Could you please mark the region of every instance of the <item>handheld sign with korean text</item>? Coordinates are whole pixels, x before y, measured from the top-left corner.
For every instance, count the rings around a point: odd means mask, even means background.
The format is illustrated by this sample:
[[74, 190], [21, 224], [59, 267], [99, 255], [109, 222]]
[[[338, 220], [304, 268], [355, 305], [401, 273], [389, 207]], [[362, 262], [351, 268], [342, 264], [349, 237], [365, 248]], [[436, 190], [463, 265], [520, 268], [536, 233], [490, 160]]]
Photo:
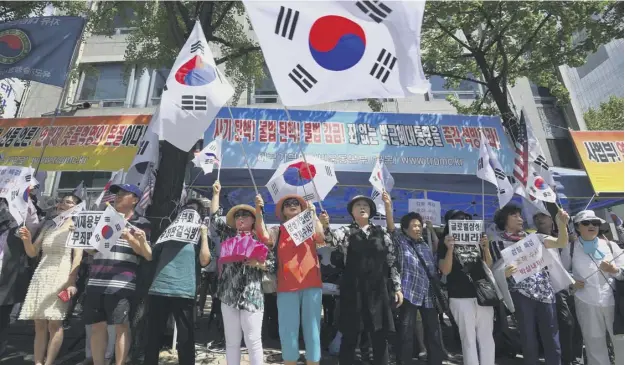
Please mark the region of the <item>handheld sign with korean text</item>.
[[93, 247], [89, 243], [92, 235], [101, 218], [103, 212], [99, 211], [83, 211], [71, 217], [74, 226], [74, 230], [68, 237], [66, 243], [66, 247], [92, 249]]
[[173, 223], [170, 224], [160, 236], [156, 243], [157, 244], [170, 240], [180, 241], [181, 242], [197, 244], [199, 240], [200, 234], [201, 217], [197, 212], [191, 209], [186, 209], [180, 213]]
[[312, 237], [315, 232], [315, 226], [313, 212], [307, 209], [283, 224], [285, 228], [289, 234], [296, 246], [298, 246], [302, 243], [308, 239]]
[[449, 220], [449, 230], [450, 234], [454, 239], [456, 244], [461, 245], [472, 244], [477, 245], [479, 244], [484, 227], [484, 222], [480, 220]]
[[409, 199], [408, 203], [409, 209], [408, 207], [409, 212], [414, 212], [419, 213], [422, 217], [424, 222], [430, 221], [435, 225], [441, 225], [441, 209], [440, 202], [428, 199]]
[[514, 264], [517, 268], [517, 272], [513, 274], [513, 277], [517, 283], [522, 281], [534, 274], [538, 273], [541, 269], [547, 265], [543, 256], [543, 246], [539, 238], [536, 234], [530, 234], [524, 239], [508, 247], [501, 251], [501, 255], [506, 265]]

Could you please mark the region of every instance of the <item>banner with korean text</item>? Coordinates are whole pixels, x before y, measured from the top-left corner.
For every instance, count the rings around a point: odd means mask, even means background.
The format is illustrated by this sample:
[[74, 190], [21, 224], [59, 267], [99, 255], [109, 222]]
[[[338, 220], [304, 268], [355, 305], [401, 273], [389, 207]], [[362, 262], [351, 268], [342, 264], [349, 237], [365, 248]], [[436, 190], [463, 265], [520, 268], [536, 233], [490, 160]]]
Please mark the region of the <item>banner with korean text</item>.
[[580, 158], [591, 182], [591, 183], [596, 194], [607, 193], [624, 193], [624, 138], [623, 131], [570, 131], [573, 140]]
[[112, 171], [128, 168], [137, 152], [138, 144], [146, 130], [151, 117], [150, 115], [124, 115], [120, 116], [62, 117], [57, 117], [54, 126], [50, 126], [50, 118], [3, 119], [0, 125], [0, 165], [11, 166], [36, 166], [43, 147], [48, 142], [39, 170], [50, 171]]
[[300, 158], [298, 142], [307, 155], [314, 156], [334, 164], [336, 171], [359, 172], [371, 172], [379, 156], [390, 173], [475, 174], [480, 147], [480, 129], [496, 153], [505, 170], [511, 174], [514, 157], [499, 117], [431, 114], [369, 113], [351, 112], [290, 110], [291, 120], [289, 121], [283, 109], [270, 109], [232, 108], [233, 120], [227, 109], [222, 109], [204, 135], [204, 146], [223, 134], [222, 157], [222, 169], [247, 168], [236, 143], [244, 142], [252, 169], [274, 169], [282, 163]]

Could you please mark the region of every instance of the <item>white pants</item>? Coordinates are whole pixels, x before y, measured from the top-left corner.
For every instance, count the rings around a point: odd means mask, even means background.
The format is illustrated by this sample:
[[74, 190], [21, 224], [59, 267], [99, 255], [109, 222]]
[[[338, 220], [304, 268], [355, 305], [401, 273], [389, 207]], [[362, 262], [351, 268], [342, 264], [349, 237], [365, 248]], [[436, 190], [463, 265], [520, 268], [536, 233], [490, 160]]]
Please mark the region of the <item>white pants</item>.
[[606, 331], [608, 332], [612, 340], [615, 356], [615, 364], [623, 364], [624, 360], [624, 339], [623, 335], [613, 335], [614, 312], [615, 306], [603, 307], [591, 305], [575, 298], [575, 308], [578, 320], [581, 330], [588, 360], [588, 365], [601, 365], [610, 364], [606, 340]]
[[264, 362], [261, 336], [262, 332], [263, 312], [250, 312], [243, 310], [236, 309], [222, 303], [221, 307], [224, 326], [224, 330], [226, 345], [226, 359], [228, 365], [240, 365], [241, 355], [241, 345], [242, 333], [248, 352], [250, 365], [262, 365]]
[[[116, 338], [116, 331], [114, 325], [107, 325], [108, 342], [107, 347], [105, 353], [105, 359], [112, 359], [114, 355], [115, 346]], [[91, 348], [90, 347], [91, 341], [92, 325], [85, 325], [86, 334], [85, 347], [86, 358], [92, 358]]]
[[[450, 298], [449, 303], [450, 309], [458, 326], [461, 340], [464, 365], [495, 365], [495, 345], [493, 337], [493, 327], [494, 311], [493, 307], [487, 307], [479, 306], [476, 298]], [[478, 355], [478, 347], [479, 349], [479, 358]]]

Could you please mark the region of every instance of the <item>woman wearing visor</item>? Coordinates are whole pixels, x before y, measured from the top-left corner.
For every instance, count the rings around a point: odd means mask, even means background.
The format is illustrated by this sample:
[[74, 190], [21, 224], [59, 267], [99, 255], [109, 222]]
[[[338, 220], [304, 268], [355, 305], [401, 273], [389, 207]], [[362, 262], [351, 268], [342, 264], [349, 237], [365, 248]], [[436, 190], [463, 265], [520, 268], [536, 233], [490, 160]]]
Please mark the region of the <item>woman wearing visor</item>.
[[621, 248], [615, 243], [599, 237], [600, 227], [606, 221], [596, 216], [593, 210], [584, 210], [577, 214], [573, 219], [575, 230], [579, 238], [563, 250], [561, 255], [563, 266], [571, 271], [575, 280], [575, 306], [578, 320], [582, 333], [589, 365], [597, 365], [610, 364], [607, 343], [606, 332], [610, 337], [613, 344], [615, 359], [615, 364], [622, 364], [624, 360], [623, 351], [623, 334], [615, 334], [613, 326], [615, 317], [615, 301], [613, 290], [616, 286], [616, 280], [623, 280], [623, 273], [624, 261]]

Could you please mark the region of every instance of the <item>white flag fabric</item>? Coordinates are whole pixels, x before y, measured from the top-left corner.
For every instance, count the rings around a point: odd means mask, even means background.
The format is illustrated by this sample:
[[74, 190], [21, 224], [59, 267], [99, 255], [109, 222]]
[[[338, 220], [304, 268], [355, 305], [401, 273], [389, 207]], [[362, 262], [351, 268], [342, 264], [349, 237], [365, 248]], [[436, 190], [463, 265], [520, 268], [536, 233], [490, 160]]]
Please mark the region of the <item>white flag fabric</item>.
[[313, 1], [309, 2], [297, 1], [263, 1], [245, 0], [244, 4], [261, 47], [274, 84], [283, 104], [287, 106], [304, 106], [337, 101], [367, 98], [401, 98], [424, 93], [429, 89], [429, 84], [422, 70], [420, 44], [422, 22], [425, 5], [425, 1]]
[[527, 130], [528, 142], [528, 152], [529, 164], [528, 168], [530, 176], [533, 170], [541, 176], [547, 183], [550, 187], [555, 187], [556, 183], [549, 168], [545, 155], [543, 152], [542, 148], [533, 133], [532, 128], [528, 125], [526, 125]]
[[59, 227], [63, 225], [66, 221], [67, 219], [75, 216], [79, 213], [83, 211], [85, 209], [86, 205], [84, 201], [82, 201], [82, 202], [69, 209], [62, 212], [52, 219], [52, 220], [55, 225], [55, 227]]
[[29, 207], [32, 206], [30, 195], [30, 191], [31, 187], [30, 180], [26, 181], [23, 181], [18, 188], [17, 191], [12, 194], [13, 196], [9, 203], [9, 211], [15, 220], [18, 225], [21, 225], [25, 220], [28, 215], [29, 211]]
[[111, 177], [103, 189], [101, 193], [94, 203], [96, 206], [100, 206], [102, 203], [111, 202], [115, 200], [115, 195], [109, 192], [110, 186], [122, 183], [123, 173], [123, 169], [113, 172]]
[[382, 193], [374, 188], [372, 191], [371, 198], [374, 202], [376, 206], [376, 210], [379, 215], [386, 216], [385, 204], [384, 203], [382, 199]]
[[129, 168], [125, 178], [125, 183], [137, 185], [141, 188], [144, 188], [147, 181], [146, 175], [149, 175], [150, 167], [158, 168], [160, 158], [159, 138], [156, 132], [159, 118], [159, 111], [157, 110], [153, 115], [149, 124], [148, 129], [140, 141], [138, 150]]
[[204, 173], [205, 174], [213, 173], [212, 172], [215, 166], [221, 164], [221, 159], [222, 139], [218, 137], [212, 141], [198, 153], [195, 156], [193, 160], [194, 165], [203, 169]]
[[189, 151], [208, 128], [219, 111], [234, 94], [234, 90], [216, 65], [212, 54], [199, 21], [197, 21], [187, 41], [181, 50], [167, 79], [160, 103], [158, 123], [155, 130], [161, 140], [165, 140], [184, 151]]
[[77, 197], [82, 200], [85, 200], [87, 197], [87, 193], [86, 189], [84, 185], [84, 181], [81, 181], [79, 185], [72, 191], [72, 195], [76, 196]]
[[381, 193], [385, 191], [389, 192], [393, 190], [394, 184], [394, 179], [386, 167], [383, 162], [378, 159], [375, 165], [369, 180], [375, 190]]
[[556, 203], [556, 194], [553, 190], [547, 183], [544, 178], [536, 173], [529, 176], [526, 188], [530, 196], [535, 198], [535, 199], [552, 203]]
[[108, 205], [104, 211], [97, 225], [94, 229], [93, 233], [89, 241], [89, 245], [95, 248], [98, 252], [109, 253], [120, 237], [126, 224], [126, 221], [124, 217], [114, 209], [112, 205]]
[[496, 155], [488, 143], [483, 133], [481, 136], [481, 141], [480, 154], [478, 160], [478, 166], [476, 174], [478, 177], [495, 185], [497, 190], [498, 199], [500, 207], [503, 207], [510, 202], [514, 194], [514, 190]]
[[180, 203], [177, 205], [180, 206], [180, 207], [185, 205], [188, 199], [188, 195], [186, 183], [184, 181], [180, 199]]

